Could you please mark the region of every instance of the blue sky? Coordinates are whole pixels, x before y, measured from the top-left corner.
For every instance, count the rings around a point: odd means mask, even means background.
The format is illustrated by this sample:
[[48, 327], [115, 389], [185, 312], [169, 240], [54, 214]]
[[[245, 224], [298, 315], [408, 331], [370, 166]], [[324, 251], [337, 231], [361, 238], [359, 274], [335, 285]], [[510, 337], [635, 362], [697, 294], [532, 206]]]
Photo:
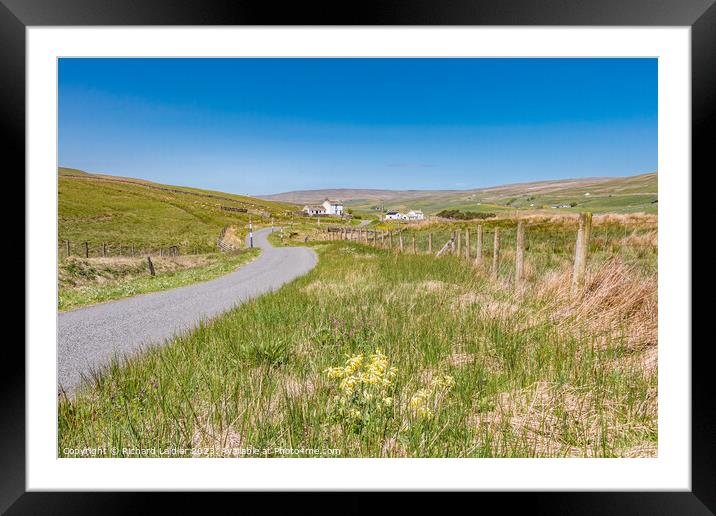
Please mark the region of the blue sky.
[[61, 166], [244, 194], [264, 194], [300, 189], [331, 188], [464, 189], [527, 181], [578, 177], [631, 175], [657, 171], [657, 59], [73, 59], [59, 61], [59, 161]]

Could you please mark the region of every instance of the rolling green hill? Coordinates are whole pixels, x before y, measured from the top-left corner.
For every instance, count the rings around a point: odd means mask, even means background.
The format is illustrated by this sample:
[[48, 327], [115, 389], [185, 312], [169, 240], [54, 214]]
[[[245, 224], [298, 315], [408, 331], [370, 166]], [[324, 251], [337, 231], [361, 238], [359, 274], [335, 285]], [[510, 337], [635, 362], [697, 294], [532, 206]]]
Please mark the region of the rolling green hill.
[[58, 180], [58, 245], [63, 246], [68, 239], [75, 247], [86, 242], [96, 251], [105, 242], [111, 251], [123, 246], [148, 249], [178, 245], [184, 252], [213, 250], [221, 230], [226, 226], [233, 226], [239, 240], [248, 230], [249, 217], [258, 226], [270, 224], [271, 218], [277, 223], [290, 219], [297, 207], [292, 204], [268, 201], [242, 196], [192, 188], [164, 185], [138, 179], [86, 173], [75, 169], [60, 168]]
[[[615, 212], [620, 213], [638, 212], [657, 213], [657, 172], [633, 176], [558, 180], [516, 184], [469, 190], [395, 190], [341, 189], [298, 191], [262, 196], [263, 199], [301, 204], [320, 201], [327, 197], [343, 199], [348, 207], [361, 211], [370, 211], [374, 208], [382, 206], [390, 210], [421, 209], [427, 213], [434, 214], [444, 209], [497, 212], [518, 209], [559, 211], [591, 211], [595, 213]], [[573, 208], [551, 208], [558, 205], [576, 203]]]

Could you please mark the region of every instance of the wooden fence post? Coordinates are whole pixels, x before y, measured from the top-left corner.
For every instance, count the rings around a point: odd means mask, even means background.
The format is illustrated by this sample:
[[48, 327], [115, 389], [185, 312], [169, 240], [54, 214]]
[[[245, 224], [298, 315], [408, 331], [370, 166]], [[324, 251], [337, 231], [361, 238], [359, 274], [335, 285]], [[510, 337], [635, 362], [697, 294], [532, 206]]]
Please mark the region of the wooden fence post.
[[456, 255], [459, 257], [461, 254], [461, 245], [462, 237], [461, 239], [462, 233], [462, 232], [458, 230], [457, 233], [457, 244]]
[[403, 253], [404, 251], [404, 249], [403, 236], [401, 231], [399, 234], [399, 240], [400, 252]]
[[591, 236], [592, 213], [581, 213], [579, 219], [579, 225], [575, 249], [575, 257], [572, 281], [572, 293], [573, 297], [579, 296], [585, 286], [586, 270], [586, 265], [587, 261], [589, 244]]
[[69, 240], [67, 240], [66, 243], [67, 256], [69, 257], [71, 253], [71, 245]]
[[135, 248], [133, 243], [131, 246], [131, 256], [134, 257], [135, 255]]
[[432, 254], [433, 246], [432, 247], [432, 242], [433, 238], [432, 237], [432, 233], [429, 233], [428, 236], [428, 253]]
[[88, 258], [89, 256], [89, 249], [88, 242], [84, 242], [85, 252], [85, 257]]
[[483, 228], [482, 224], [477, 226], [476, 249], [476, 253], [474, 263], [474, 265], [478, 267], [482, 265], [483, 253]]
[[151, 276], [155, 276], [155, 271], [154, 266], [152, 262], [151, 258], [148, 254], [147, 257], [148, 265], [150, 273]]
[[102, 247], [102, 256], [105, 257], [106, 257], [106, 243], [103, 242]]
[[524, 277], [524, 254], [525, 250], [524, 237], [524, 221], [519, 219], [517, 227], [516, 243], [515, 262], [515, 287], [519, 288], [522, 284]]
[[416, 245], [416, 238], [415, 233], [412, 233], [412, 248], [413, 254], [417, 254]]
[[466, 249], [465, 252], [465, 256], [469, 261], [470, 257], [470, 233], [469, 229], [466, 229], [465, 234], [465, 245]]
[[497, 279], [499, 271], [499, 262], [500, 240], [499, 227], [495, 227], [494, 237], [493, 252], [492, 275], [494, 279]]
[[393, 231], [389, 231], [388, 234], [388, 248], [392, 250], [393, 246]]
[[454, 238], [451, 238], [451, 239], [447, 241], [443, 247], [436, 253], [436, 257], [440, 257], [446, 250], [455, 248], [454, 247]]

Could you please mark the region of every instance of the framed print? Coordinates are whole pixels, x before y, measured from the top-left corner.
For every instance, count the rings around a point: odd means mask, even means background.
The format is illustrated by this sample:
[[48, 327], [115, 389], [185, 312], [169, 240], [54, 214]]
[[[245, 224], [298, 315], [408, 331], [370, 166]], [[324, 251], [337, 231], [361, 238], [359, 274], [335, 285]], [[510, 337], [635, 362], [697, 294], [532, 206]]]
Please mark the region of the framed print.
[[537, 512], [551, 512], [556, 499], [565, 511], [708, 512], [714, 510], [713, 415], [706, 351], [691, 339], [692, 171], [712, 166], [708, 129], [713, 127], [716, 8], [709, 2], [576, 4], [566, 11], [557, 4], [466, 2], [361, 9], [352, 19], [314, 6], [274, 13], [249, 3], [167, 6], [158, 2], [140, 6], [2, 1], [2, 110], [13, 169], [24, 169], [26, 193], [26, 349], [4, 384], [3, 509], [18, 515], [52, 505], [59, 512], [124, 512], [133, 495], [93, 491], [480, 491], [516, 491]]

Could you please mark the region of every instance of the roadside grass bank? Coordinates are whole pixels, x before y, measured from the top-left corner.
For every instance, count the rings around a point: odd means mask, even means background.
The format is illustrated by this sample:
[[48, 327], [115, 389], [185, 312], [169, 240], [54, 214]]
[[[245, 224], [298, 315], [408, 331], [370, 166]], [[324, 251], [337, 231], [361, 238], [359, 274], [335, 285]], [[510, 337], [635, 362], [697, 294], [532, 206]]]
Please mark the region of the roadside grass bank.
[[516, 291], [507, 280], [491, 281], [488, 272], [454, 256], [403, 255], [350, 242], [313, 243], [321, 259], [314, 270], [278, 290], [249, 302], [161, 348], [153, 347], [140, 356], [116, 361], [70, 399], [59, 399], [59, 456], [81, 448], [118, 449], [118, 456], [163, 456], [162, 451], [175, 450], [169, 456], [245, 456], [246, 449], [259, 450], [262, 456], [283, 456], [281, 449], [303, 450], [290, 456], [314, 457], [312, 450], [338, 449], [340, 457], [653, 457], [657, 451], [656, 273], [626, 262], [618, 253], [591, 261], [584, 297], [573, 300], [569, 294], [570, 257], [535, 258], [524, 290]]
[[257, 257], [260, 253], [260, 249], [246, 249], [230, 253], [216, 253], [169, 257], [152, 257], [157, 276], [149, 276], [147, 260], [143, 257], [82, 258], [73, 256], [60, 261], [58, 265], [58, 310], [64, 311], [99, 303], [188, 285], [213, 279], [233, 271]]

